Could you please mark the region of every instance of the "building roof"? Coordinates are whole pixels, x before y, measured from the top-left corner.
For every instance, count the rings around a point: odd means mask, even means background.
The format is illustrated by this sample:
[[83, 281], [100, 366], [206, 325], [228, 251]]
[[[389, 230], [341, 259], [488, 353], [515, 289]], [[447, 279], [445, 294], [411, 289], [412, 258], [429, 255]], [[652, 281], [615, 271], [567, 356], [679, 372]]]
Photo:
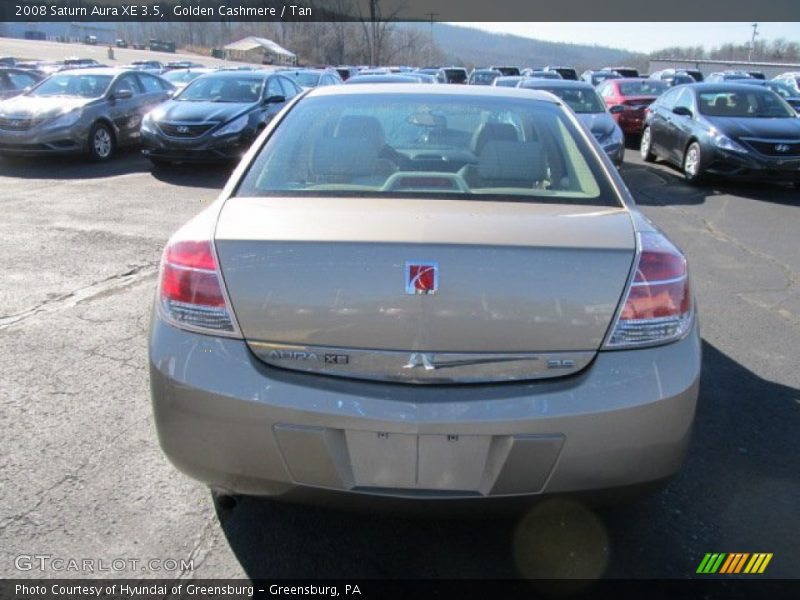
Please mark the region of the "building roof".
[[295, 57], [296, 55], [282, 47], [273, 41], [265, 38], [254, 36], [249, 36], [227, 45], [224, 48], [224, 50], [245, 52], [261, 48], [268, 51], [273, 54], [291, 57]]

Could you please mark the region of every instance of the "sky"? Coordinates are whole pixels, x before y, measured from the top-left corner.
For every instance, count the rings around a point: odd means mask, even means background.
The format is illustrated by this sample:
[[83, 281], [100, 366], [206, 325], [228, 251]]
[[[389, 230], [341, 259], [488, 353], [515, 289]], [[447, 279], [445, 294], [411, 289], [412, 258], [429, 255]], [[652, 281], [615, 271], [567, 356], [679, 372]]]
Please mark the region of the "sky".
[[[705, 45], [708, 49], [728, 42], [741, 43], [749, 41], [752, 34], [752, 27], [750, 22], [690, 23], [661, 22], [621, 23], [575, 22], [571, 23], [557, 22], [538, 23], [528, 22], [471, 22], [450, 24], [551, 41], [599, 45], [642, 52], [651, 52], [665, 47]], [[782, 37], [800, 43], [800, 22], [766, 22], [758, 24], [759, 39], [768, 40]]]

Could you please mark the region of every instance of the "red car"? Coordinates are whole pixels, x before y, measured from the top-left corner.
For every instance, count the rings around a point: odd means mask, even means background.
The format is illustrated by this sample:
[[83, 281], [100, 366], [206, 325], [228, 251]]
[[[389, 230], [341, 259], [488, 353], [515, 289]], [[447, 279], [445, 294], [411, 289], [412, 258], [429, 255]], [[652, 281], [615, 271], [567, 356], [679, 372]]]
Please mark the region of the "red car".
[[668, 89], [667, 83], [659, 80], [643, 78], [623, 78], [607, 80], [598, 86], [597, 90], [608, 108], [619, 105], [623, 106], [624, 110], [611, 114], [625, 134], [639, 135], [642, 131], [647, 107], [662, 93]]

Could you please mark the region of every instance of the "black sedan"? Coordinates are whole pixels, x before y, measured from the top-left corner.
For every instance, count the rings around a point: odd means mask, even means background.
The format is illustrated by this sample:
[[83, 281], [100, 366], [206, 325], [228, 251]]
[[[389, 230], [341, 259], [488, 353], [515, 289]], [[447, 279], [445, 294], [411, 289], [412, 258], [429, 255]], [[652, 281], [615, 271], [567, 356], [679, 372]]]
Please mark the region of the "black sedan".
[[172, 99], [148, 114], [142, 122], [143, 153], [156, 165], [177, 162], [211, 162], [228, 159], [238, 160], [265, 126], [283, 107], [287, 102], [303, 90], [288, 77], [266, 71], [221, 71], [197, 77]]
[[641, 156], [646, 161], [662, 158], [680, 167], [687, 181], [694, 184], [702, 181], [708, 173], [743, 179], [800, 182], [800, 120], [793, 109], [775, 92], [757, 86], [739, 83], [703, 83], [679, 86], [668, 90], [650, 106], [641, 140]]

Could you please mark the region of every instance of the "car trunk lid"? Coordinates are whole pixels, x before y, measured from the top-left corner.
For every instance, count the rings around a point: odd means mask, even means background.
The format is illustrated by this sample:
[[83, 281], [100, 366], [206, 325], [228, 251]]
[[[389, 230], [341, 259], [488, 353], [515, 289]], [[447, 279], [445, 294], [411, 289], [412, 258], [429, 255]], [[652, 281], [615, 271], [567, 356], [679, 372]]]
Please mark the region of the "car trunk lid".
[[[222, 208], [215, 235], [221, 270], [241, 331], [255, 353], [268, 363], [289, 368], [371, 379], [423, 382], [462, 382], [506, 380], [556, 376], [574, 372], [588, 364], [604, 338], [625, 288], [636, 247], [632, 221], [627, 209], [543, 203], [397, 199], [274, 198], [234, 198]], [[407, 289], [415, 265], [436, 265], [438, 290], [423, 295]]]

